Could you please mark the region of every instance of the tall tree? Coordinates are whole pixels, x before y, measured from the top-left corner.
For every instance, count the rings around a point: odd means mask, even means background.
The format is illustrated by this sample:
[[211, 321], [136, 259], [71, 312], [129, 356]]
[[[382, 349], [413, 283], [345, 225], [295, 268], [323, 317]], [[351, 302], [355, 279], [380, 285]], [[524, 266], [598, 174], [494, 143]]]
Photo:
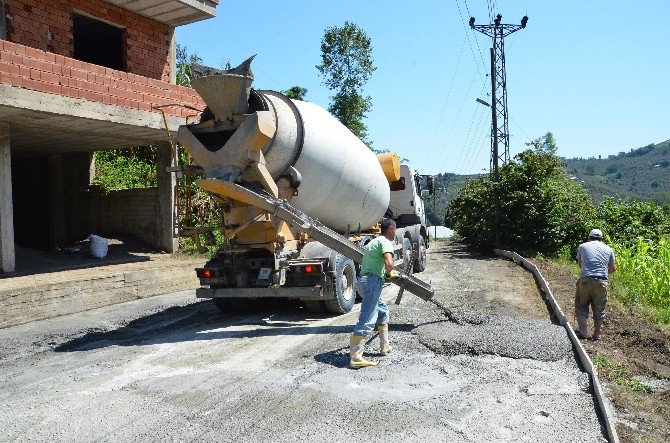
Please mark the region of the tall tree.
[[287, 97], [296, 100], [305, 101], [305, 97], [308, 91], [308, 90], [297, 85], [296, 85], [284, 91], [280, 91]]
[[547, 153], [555, 155], [558, 149], [552, 132], [547, 132], [545, 135], [538, 138], [533, 141], [526, 143], [527, 146], [532, 146], [536, 151], [541, 152]]
[[329, 111], [363, 141], [369, 145], [367, 128], [363, 121], [365, 115], [372, 107], [371, 97], [363, 95], [363, 87], [376, 68], [373, 64], [371, 39], [365, 32], [354, 23], [346, 21], [342, 27], [327, 27], [321, 43], [322, 63], [316, 67], [324, 78], [324, 83], [330, 90], [335, 91]]
[[176, 50], [176, 84], [183, 86], [191, 86], [191, 65], [199, 63], [202, 63], [202, 59], [196, 54], [189, 54], [186, 46], [177, 43]]

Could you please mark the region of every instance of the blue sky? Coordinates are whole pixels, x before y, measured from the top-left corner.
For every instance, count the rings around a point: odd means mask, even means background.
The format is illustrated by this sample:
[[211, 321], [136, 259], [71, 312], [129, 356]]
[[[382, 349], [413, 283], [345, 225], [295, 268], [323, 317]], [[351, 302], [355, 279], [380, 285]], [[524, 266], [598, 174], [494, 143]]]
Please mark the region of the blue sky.
[[[478, 96], [488, 101], [490, 39], [466, 26], [470, 14], [476, 17], [477, 24], [489, 23], [487, 0], [400, 1], [396, 0], [275, 1], [263, 0], [237, 2], [222, 0], [216, 18], [178, 28], [177, 41], [203, 58], [205, 65], [218, 66], [227, 59], [234, 66], [253, 54], [258, 54], [252, 66], [256, 89], [282, 90], [297, 84], [308, 89], [307, 99], [327, 109], [332, 92], [325, 87], [314, 65], [320, 64], [320, 42], [326, 27], [340, 26], [347, 20], [357, 23], [371, 37], [376, 70], [363, 91], [372, 97], [373, 107], [365, 121], [375, 148], [387, 148], [406, 158], [423, 174], [446, 172], [475, 173], [488, 170], [490, 147], [490, 110], [474, 101]], [[558, 154], [567, 157], [603, 156], [670, 139], [670, 0], [529, 1], [497, 0], [495, 10], [503, 15], [503, 23], [519, 23], [524, 13], [529, 16], [528, 27], [506, 38], [506, 58], [512, 156], [527, 147], [523, 143], [552, 131], [559, 146]]]

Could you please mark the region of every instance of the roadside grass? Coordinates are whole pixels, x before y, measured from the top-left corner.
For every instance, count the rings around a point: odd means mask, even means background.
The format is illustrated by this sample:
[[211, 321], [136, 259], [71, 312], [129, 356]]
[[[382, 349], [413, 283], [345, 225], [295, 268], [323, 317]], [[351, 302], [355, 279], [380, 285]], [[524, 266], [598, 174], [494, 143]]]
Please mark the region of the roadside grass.
[[643, 382], [631, 376], [629, 369], [622, 365], [614, 363], [609, 359], [597, 353], [592, 360], [593, 363], [598, 369], [599, 374], [611, 382], [637, 392], [648, 394], [652, 394], [652, 389]]

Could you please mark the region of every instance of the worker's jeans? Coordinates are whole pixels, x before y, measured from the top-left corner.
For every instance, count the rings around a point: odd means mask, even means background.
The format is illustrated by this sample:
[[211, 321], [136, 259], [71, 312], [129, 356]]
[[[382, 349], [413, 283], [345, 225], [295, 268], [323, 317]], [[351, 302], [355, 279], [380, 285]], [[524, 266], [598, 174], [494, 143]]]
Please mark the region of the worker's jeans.
[[367, 274], [359, 277], [357, 282], [359, 290], [362, 296], [362, 303], [358, 322], [354, 329], [354, 335], [359, 336], [365, 336], [374, 329], [375, 325], [383, 325], [388, 324], [389, 318], [389, 311], [387, 306], [381, 298], [382, 284], [382, 279], [376, 275]]
[[575, 305], [575, 312], [578, 317], [588, 318], [590, 306], [592, 308], [594, 321], [598, 322], [602, 322], [605, 315], [604, 311], [607, 303], [609, 286], [607, 280], [600, 280], [588, 277], [580, 277], [577, 282], [576, 286]]

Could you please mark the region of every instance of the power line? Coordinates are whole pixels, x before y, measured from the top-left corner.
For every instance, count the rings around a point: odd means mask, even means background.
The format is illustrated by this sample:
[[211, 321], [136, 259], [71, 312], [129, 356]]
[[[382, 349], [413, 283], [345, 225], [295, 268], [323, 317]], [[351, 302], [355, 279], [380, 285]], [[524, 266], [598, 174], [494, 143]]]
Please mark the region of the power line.
[[480, 154], [486, 152], [487, 145], [486, 142], [488, 135], [487, 125], [483, 125], [479, 137], [475, 145], [480, 147], [473, 150], [473, 155], [470, 162], [468, 164], [464, 169], [464, 174], [467, 174], [467, 172], [475, 163], [478, 159]]
[[[287, 87], [281, 87], [278, 82], [277, 82], [270, 76], [258, 66], [255, 66], [254, 69], [256, 77], [263, 82], [267, 84], [271, 83], [276, 87], [277, 87], [276, 91], [280, 91]], [[260, 75], [262, 76], [258, 76], [258, 73], [262, 74]]]
[[455, 70], [454, 71], [451, 82], [446, 99], [442, 108], [441, 114], [437, 125], [429, 148], [425, 157], [426, 161], [430, 159], [430, 155], [432, 152], [439, 129], [441, 125], [452, 90], [456, 75], [458, 71], [464, 46], [465, 46], [466, 37], [464, 37], [459, 54]]
[[469, 149], [466, 156], [463, 161], [459, 167], [459, 173], [463, 172], [468, 170], [474, 161], [477, 157], [478, 152], [477, 147], [481, 145], [482, 141], [482, 137], [486, 136], [488, 125], [485, 121], [485, 112], [482, 112], [479, 120], [477, 126], [477, 130], [473, 134], [472, 139], [469, 144]]
[[[482, 59], [483, 66], [487, 66], [486, 65], [481, 47], [480, 47], [478, 39], [475, 38], [475, 42], [477, 46], [478, 52], [480, 54], [480, 58]], [[473, 16], [472, 15], [469, 10], [467, 0], [464, 0], [465, 7], [469, 17]], [[466, 34], [467, 35], [469, 35], [469, 33], [465, 27], [465, 26], [462, 15], [461, 16], [461, 21], [463, 24]], [[459, 9], [459, 13], [460, 15], [460, 11]]]
[[[460, 168], [461, 165], [464, 160], [464, 155], [467, 159], [466, 148], [468, 145], [468, 136], [466, 136], [463, 146], [459, 154], [459, 156], [454, 169]], [[474, 122], [475, 116], [481, 112], [481, 115], [479, 115], [479, 120], [477, 126], [478, 128], [481, 123], [481, 121], [484, 115], [484, 108], [479, 106], [475, 106], [473, 116], [471, 119], [470, 125]], [[483, 95], [482, 94], [486, 86], [483, 86], [481, 91], [480, 91], [479, 95]], [[468, 133], [469, 136], [472, 126], [470, 126]]]
[[435, 158], [436, 162], [439, 163], [439, 161], [450, 137], [461, 113], [463, 106], [474, 81], [476, 77], [476, 73], [472, 78], [472, 79], [466, 91], [462, 102], [460, 106], [449, 133], [439, 153]]
[[487, 0], [487, 8], [489, 15], [489, 16], [491, 23], [494, 19], [494, 14], [492, 5], [490, 0]]
[[[479, 74], [484, 82], [488, 74], [484, 75], [481, 70], [477, 58], [474, 53], [470, 39], [469, 34], [470, 34], [466, 28], [461, 9], [459, 0], [456, 0], [456, 2], [459, 14], [461, 20], [471, 53], [475, 62], [475, 66]], [[483, 56], [480, 49], [479, 53], [482, 61], [482, 65], [485, 66], [486, 64]], [[476, 40], [478, 46], [477, 40]]]
[[532, 141], [531, 137], [529, 136], [528, 135], [512, 117], [510, 115], [510, 118], [512, 121], [517, 127], [526, 137], [529, 142]]
[[473, 124], [477, 116], [479, 116], [479, 120], [481, 120], [482, 116], [478, 114], [483, 110], [479, 107], [475, 107], [474, 111], [469, 123], [467, 133], [463, 141], [463, 148], [461, 149], [457, 159], [454, 165], [454, 173], [461, 166], [464, 156], [466, 156], [466, 150], [472, 132]]

